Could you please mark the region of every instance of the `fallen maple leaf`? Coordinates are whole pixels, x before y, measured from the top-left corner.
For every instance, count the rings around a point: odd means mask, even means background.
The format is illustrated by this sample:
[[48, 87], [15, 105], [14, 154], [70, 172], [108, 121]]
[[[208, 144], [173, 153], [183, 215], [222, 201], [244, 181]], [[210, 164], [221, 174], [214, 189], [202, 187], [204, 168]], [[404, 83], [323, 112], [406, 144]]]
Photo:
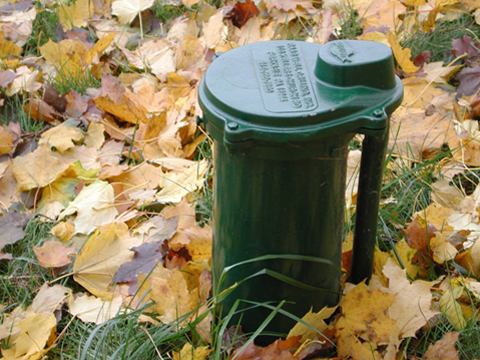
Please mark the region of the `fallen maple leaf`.
[[312, 327], [318, 331], [316, 331], [305, 325], [299, 322], [288, 332], [287, 338], [294, 337], [300, 335], [302, 336], [299, 342], [303, 343], [308, 340], [312, 340], [316, 338], [323, 342], [324, 338], [319, 334], [326, 330], [328, 326], [324, 320], [330, 318], [336, 310], [338, 306], [331, 308], [325, 307], [317, 313], [313, 313], [312, 309], [301, 319]]
[[13, 175], [13, 163], [11, 159], [6, 159], [8, 160], [0, 164], [0, 207], [2, 211], [6, 211], [12, 204], [16, 202], [21, 201], [21, 194], [18, 193], [17, 188], [17, 183], [15, 178]]
[[409, 74], [411, 74], [419, 70], [420, 68], [414, 65], [411, 59], [411, 49], [406, 48], [402, 48], [398, 40], [395, 35], [392, 31], [388, 31], [387, 35], [389, 43], [392, 49], [394, 56], [402, 70]]
[[121, 265], [131, 260], [134, 254], [130, 249], [136, 246], [141, 245], [142, 241], [141, 237], [131, 237], [128, 231], [128, 227], [122, 223], [112, 223], [101, 227], [93, 234], [89, 238], [75, 259], [73, 266], [74, 280], [84, 287], [91, 293], [103, 299], [112, 296], [111, 286], [113, 285], [113, 277]]
[[228, 17], [236, 27], [240, 28], [252, 17], [256, 16], [260, 13], [255, 3], [250, 0], [246, 0], [245, 2], [239, 2], [241, 1], [236, 2], [232, 11], [228, 13]]
[[448, 239], [439, 232], [435, 232], [435, 237], [430, 240], [430, 245], [433, 252], [433, 257], [434, 261], [440, 264], [453, 260], [458, 252], [458, 250], [450, 243]]
[[475, 43], [469, 35], [465, 34], [460, 40], [460, 38], [456, 39], [452, 39], [452, 52], [455, 57], [458, 57], [467, 54], [466, 62], [469, 63], [477, 61], [480, 57], [480, 53], [479, 46], [480, 48], [480, 43]]
[[402, 115], [393, 115], [391, 126], [391, 136], [389, 142], [389, 146], [396, 153], [406, 158], [412, 158], [418, 160], [425, 158], [430, 158], [429, 154], [434, 154], [446, 144], [453, 139], [455, 139], [456, 134], [453, 128], [453, 123], [449, 117], [444, 117], [439, 112], [429, 116], [425, 116], [425, 111], [421, 110], [417, 111], [415, 110], [410, 113], [407, 112]]
[[34, 311], [35, 313], [49, 315], [54, 314], [59, 311], [61, 311], [63, 305], [65, 304], [72, 293], [72, 290], [66, 287], [56, 284], [52, 286], [48, 286], [45, 282], [40, 288], [37, 294], [28, 309]]
[[84, 187], [78, 195], [59, 216], [59, 221], [69, 215], [76, 213], [76, 218], [72, 221], [75, 226], [75, 234], [79, 233], [88, 235], [92, 232], [99, 226], [112, 222], [119, 213], [114, 206], [114, 193], [112, 185], [107, 182], [98, 180], [90, 185]]
[[91, 7], [94, 5], [88, 0], [77, 0], [68, 7], [65, 3], [61, 3], [56, 9], [59, 19], [59, 21], [63, 28], [65, 30], [69, 29], [70, 30], [74, 27], [78, 27], [78, 28], [87, 26], [87, 22], [90, 18], [92, 11]]
[[33, 246], [33, 249], [38, 260], [40, 266], [47, 268], [51, 267], [52, 268], [62, 267], [67, 265], [71, 263], [72, 259], [71, 258], [75, 251], [74, 247], [69, 248], [65, 246], [61, 243], [56, 241], [47, 241], [40, 247]]
[[0, 155], [6, 154], [10, 152], [10, 151], [14, 149], [14, 141], [12, 135], [6, 130], [4, 126], [0, 126]]
[[112, 14], [117, 16], [120, 23], [124, 24], [132, 22], [137, 15], [140, 15], [141, 12], [149, 8], [153, 5], [154, 0], [118, 0], [113, 2], [112, 7]]
[[[159, 315], [160, 320], [166, 324], [173, 322], [180, 318], [184, 318], [188, 314], [193, 314], [194, 310], [199, 306], [199, 294], [195, 289], [189, 292], [187, 282], [182, 272], [177, 269], [168, 270], [161, 276], [157, 276], [151, 277], [151, 287], [150, 296], [156, 303], [156, 311]], [[158, 264], [156, 268], [161, 268], [162, 264]]]
[[387, 294], [379, 290], [369, 290], [366, 285], [362, 282], [346, 294], [343, 300], [341, 313], [342, 313], [335, 326], [336, 331], [338, 351], [338, 357], [351, 356], [353, 360], [372, 359], [370, 358], [381, 359], [378, 351], [378, 347], [390, 343], [399, 343], [398, 338], [395, 338], [398, 331], [395, 320], [388, 317], [388, 310], [397, 295], [395, 294]]
[[167, 251], [163, 248], [163, 241], [152, 243], [146, 243], [136, 247], [130, 248], [134, 253], [132, 260], [121, 265], [113, 278], [113, 282], [118, 283], [127, 283], [132, 284], [132, 282], [136, 283], [137, 275], [141, 273], [149, 274], [153, 268], [157, 265], [157, 262], [162, 260]]
[[425, 354], [424, 355], [423, 360], [456, 360], [460, 358], [458, 356], [459, 352], [455, 347], [455, 345], [458, 340], [460, 334], [457, 332], [447, 332], [443, 339], [439, 340], [434, 344], [430, 344]]
[[122, 298], [119, 296], [114, 297], [111, 301], [107, 300], [103, 300], [94, 296], [89, 296], [85, 294], [76, 294], [75, 299], [71, 298], [68, 305], [70, 314], [79, 318], [85, 322], [91, 322], [99, 325], [110, 319], [114, 318], [119, 314], [122, 304]]
[[203, 178], [209, 164], [203, 160], [199, 162], [181, 172], [171, 172], [163, 176], [160, 192], [156, 196], [156, 200], [162, 203], [179, 203], [183, 197], [195, 191], [202, 186], [205, 179]]
[[62, 153], [69, 149], [74, 147], [75, 143], [79, 143], [85, 136], [83, 132], [78, 128], [79, 122], [73, 119], [68, 119], [68, 120], [57, 126], [51, 128], [43, 133], [39, 141], [39, 145], [46, 144], [51, 148]]
[[292, 351], [296, 350], [300, 345], [300, 341], [301, 335], [287, 338], [286, 340], [278, 340], [266, 347], [255, 346], [252, 341], [244, 350], [238, 349], [233, 353], [233, 357], [238, 360], [255, 360], [259, 359], [266, 360], [298, 360], [299, 358], [293, 355]]
[[[138, 122], [148, 122], [148, 119], [145, 114], [145, 110], [142, 105], [135, 102], [127, 96], [133, 93], [128, 89], [123, 88], [119, 83], [117, 79], [112, 76], [107, 74], [107, 75], [102, 76], [102, 95], [95, 98], [94, 101], [98, 108], [113, 115], [114, 115], [123, 121], [129, 122], [135, 124]], [[118, 88], [122, 88], [123, 92], [118, 93]], [[109, 85], [104, 85], [105, 83]]]
[[40, 146], [33, 152], [22, 156], [18, 156], [13, 159], [13, 175], [17, 182], [18, 192], [27, 191], [36, 188], [42, 188], [53, 182], [57, 177], [59, 175], [67, 169], [69, 165], [63, 162], [50, 150], [49, 146], [45, 145]]
[[185, 343], [181, 350], [178, 352], [173, 351], [172, 354], [173, 360], [204, 360], [209, 355], [212, 350], [205, 346], [199, 346], [195, 348], [189, 343]]
[[472, 67], [467, 67], [463, 69], [457, 74], [455, 78], [459, 81], [459, 85], [456, 91], [460, 94], [469, 95], [473, 94], [477, 92], [480, 86], [480, 66], [477, 64]]
[[407, 229], [406, 236], [407, 242], [410, 247], [418, 250], [414, 257], [414, 261], [415, 261], [421, 264], [427, 264], [427, 260], [432, 258], [432, 255], [430, 247], [430, 240], [434, 237], [437, 230], [430, 222], [427, 226], [420, 225], [418, 221], [414, 219], [409, 225]]
[[395, 321], [400, 331], [401, 338], [414, 337], [417, 330], [424, 326], [428, 321], [440, 312], [431, 310], [432, 296], [430, 289], [436, 282], [429, 282], [418, 280], [410, 283], [406, 276], [406, 269], [402, 270], [399, 265], [395, 264], [392, 259], [389, 259], [383, 269], [384, 274], [389, 278], [389, 294], [397, 294], [389, 310], [389, 317]]
[[[225, 43], [226, 36], [228, 33], [228, 27], [223, 23], [223, 19], [224, 15], [220, 9], [215, 15], [211, 16], [209, 20], [205, 24], [202, 30], [205, 41], [208, 48], [213, 49]], [[237, 1], [235, 6], [243, 3]], [[255, 6], [255, 4], [247, 0], [249, 2]], [[245, 21], [249, 19], [247, 17]]]
[[16, 212], [12, 211], [0, 217], [0, 251], [7, 245], [13, 244], [25, 236], [24, 230], [30, 218], [29, 214], [23, 214]]
[[3, 349], [1, 350], [4, 360], [34, 359], [39, 359], [49, 350], [43, 350], [49, 340], [51, 341], [56, 337], [55, 333], [56, 327], [56, 319], [54, 315], [34, 314], [16, 323], [15, 326], [20, 330], [19, 333], [10, 337], [10, 341], [12, 341], [14, 345], [7, 349]]
[[464, 290], [462, 285], [462, 287], [453, 287], [451, 290], [445, 291], [439, 301], [439, 308], [442, 313], [446, 316], [448, 320], [455, 328], [459, 330], [463, 330], [467, 324], [463, 311], [462, 306], [456, 301], [462, 294]]

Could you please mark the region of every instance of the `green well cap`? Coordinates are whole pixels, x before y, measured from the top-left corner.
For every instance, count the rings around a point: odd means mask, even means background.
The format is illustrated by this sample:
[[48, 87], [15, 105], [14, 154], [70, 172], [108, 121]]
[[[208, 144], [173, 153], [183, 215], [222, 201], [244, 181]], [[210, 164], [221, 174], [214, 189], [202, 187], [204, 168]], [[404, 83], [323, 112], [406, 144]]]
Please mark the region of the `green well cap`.
[[355, 40], [340, 40], [321, 45], [305, 42], [280, 40], [255, 43], [239, 47], [220, 55], [210, 66], [201, 82], [199, 90], [199, 101], [208, 130], [216, 140], [232, 144], [251, 140], [274, 142], [308, 141], [345, 133], [359, 132], [369, 134], [385, 129], [388, 117], [400, 104], [403, 98], [403, 87], [399, 78], [395, 75], [393, 55], [389, 47], [381, 43]]

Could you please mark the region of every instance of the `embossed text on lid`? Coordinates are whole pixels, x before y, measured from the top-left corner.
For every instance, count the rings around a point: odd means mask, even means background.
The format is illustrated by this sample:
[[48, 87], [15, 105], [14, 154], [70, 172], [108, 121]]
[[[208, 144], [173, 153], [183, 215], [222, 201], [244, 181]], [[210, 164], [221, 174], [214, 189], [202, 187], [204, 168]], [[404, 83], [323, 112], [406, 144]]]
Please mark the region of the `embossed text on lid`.
[[258, 47], [252, 48], [256, 74], [258, 78], [263, 101], [266, 109], [271, 112], [302, 112], [315, 109], [317, 106], [317, 101], [310, 82], [309, 73], [306, 68], [301, 50], [296, 43], [283, 43], [271, 48], [267, 51]]
[[330, 50], [330, 52], [344, 63], [349, 63], [353, 61], [352, 57], [355, 53], [355, 50], [345, 42], [336, 42], [338, 43], [334, 43]]

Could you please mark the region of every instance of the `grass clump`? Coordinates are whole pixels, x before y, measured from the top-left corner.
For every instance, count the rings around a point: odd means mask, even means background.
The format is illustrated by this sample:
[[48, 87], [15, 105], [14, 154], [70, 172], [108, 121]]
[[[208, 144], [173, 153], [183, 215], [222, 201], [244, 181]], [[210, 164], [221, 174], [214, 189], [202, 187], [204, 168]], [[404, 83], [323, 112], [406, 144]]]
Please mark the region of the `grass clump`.
[[26, 103], [23, 96], [16, 94], [9, 97], [4, 98], [4, 103], [2, 107], [0, 107], [0, 122], [7, 125], [11, 122], [18, 122], [22, 131], [26, 134], [34, 135], [40, 131], [42, 131], [45, 125], [45, 123], [41, 121], [32, 119], [29, 115], [30, 112], [28, 107], [25, 108]]
[[38, 290], [44, 283], [54, 279], [50, 271], [39, 266], [33, 248], [35, 246], [41, 246], [46, 238], [50, 237], [49, 232], [54, 223], [41, 221], [39, 217], [35, 217], [30, 220], [25, 229], [25, 237], [12, 245], [6, 245], [5, 250], [13, 256], [16, 261], [0, 262], [0, 303], [7, 305], [30, 305]]
[[476, 22], [474, 17], [469, 14], [463, 14], [453, 21], [445, 20], [438, 20], [434, 28], [428, 31], [420, 31], [416, 29], [405, 31], [402, 38], [401, 46], [412, 49], [412, 58], [424, 51], [429, 51], [431, 54], [431, 61], [443, 61], [448, 63], [455, 58], [451, 52], [452, 46], [452, 39], [463, 38], [464, 35], [467, 35], [478, 38], [480, 35], [480, 27]]
[[184, 15], [190, 11], [195, 9], [199, 6], [195, 5], [192, 9], [187, 8], [183, 3], [179, 5], [175, 5], [167, 4], [160, 0], [154, 2], [152, 9], [154, 17], [161, 20], [164, 23], [168, 22], [168, 21]]
[[38, 49], [50, 40], [56, 43], [56, 32], [58, 25], [58, 16], [56, 12], [45, 8], [38, 2], [36, 5], [38, 11], [36, 16], [33, 22], [32, 29], [32, 33], [28, 41], [25, 46], [25, 54], [37, 55], [39, 51]]
[[99, 88], [101, 85], [101, 80], [92, 73], [90, 69], [87, 68], [83, 71], [73, 74], [67, 71], [59, 71], [58, 75], [54, 78], [50, 78], [49, 84], [54, 87], [60, 95], [64, 95], [71, 90], [73, 90], [83, 95], [85, 94], [88, 88]]

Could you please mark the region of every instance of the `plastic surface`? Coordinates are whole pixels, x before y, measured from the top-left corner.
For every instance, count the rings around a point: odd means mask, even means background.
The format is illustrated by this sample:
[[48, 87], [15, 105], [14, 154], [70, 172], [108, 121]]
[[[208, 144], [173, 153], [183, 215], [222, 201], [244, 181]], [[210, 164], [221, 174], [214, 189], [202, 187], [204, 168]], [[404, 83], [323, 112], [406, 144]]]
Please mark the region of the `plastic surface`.
[[[300, 318], [311, 309], [318, 311], [325, 306], [335, 306], [340, 299], [341, 253], [344, 227], [344, 199], [348, 143], [357, 132], [365, 134], [357, 207], [362, 213], [356, 220], [353, 262], [354, 281], [359, 282], [371, 275], [378, 214], [378, 207], [388, 133], [388, 117], [401, 102], [404, 88], [394, 73], [392, 53], [388, 47], [380, 43], [344, 40], [322, 45], [292, 41], [271, 41], [242, 46], [221, 55], [210, 66], [199, 87], [199, 100], [207, 130], [214, 139], [214, 213], [213, 218], [214, 240], [212, 261], [215, 285], [217, 287], [223, 270], [235, 264], [249, 262], [228, 270], [219, 291], [240, 283], [218, 306], [217, 315], [224, 316], [234, 308], [237, 300], [243, 299], [232, 322], [240, 321], [246, 332], [256, 331], [280, 301], [285, 303], [266, 329], [278, 333], [286, 333], [296, 322], [280, 312], [286, 311]], [[261, 256], [269, 257], [260, 261], [247, 262]], [[268, 306], [255, 306], [254, 303], [262, 303]]]
[[377, 131], [386, 127], [387, 117], [401, 102], [403, 91], [402, 84], [393, 71], [393, 58], [388, 47], [382, 43], [348, 40], [330, 42], [323, 46], [316, 44], [292, 41], [272, 41], [252, 44], [234, 49], [221, 55], [214, 61], [202, 80], [199, 90], [199, 98], [209, 130], [215, 139], [223, 141], [230, 148], [245, 145], [249, 141], [285, 142], [290, 141], [308, 141], [347, 132], [362, 132]]

